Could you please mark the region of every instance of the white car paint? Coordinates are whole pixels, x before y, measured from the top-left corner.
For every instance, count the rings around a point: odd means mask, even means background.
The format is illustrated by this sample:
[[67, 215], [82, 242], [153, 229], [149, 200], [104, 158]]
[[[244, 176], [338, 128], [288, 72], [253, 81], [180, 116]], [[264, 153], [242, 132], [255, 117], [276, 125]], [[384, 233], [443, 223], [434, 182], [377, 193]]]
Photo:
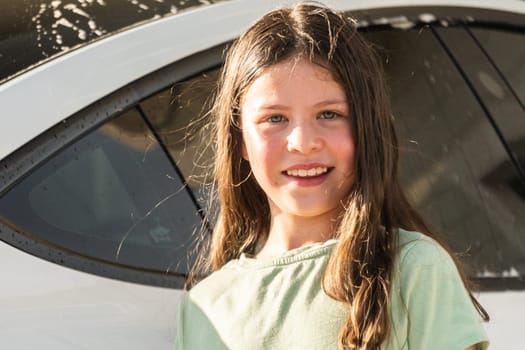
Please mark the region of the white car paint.
[[522, 331], [523, 329], [523, 316], [525, 313], [525, 291], [499, 291], [497, 292], [484, 292], [479, 295], [479, 300], [486, 309], [491, 318], [490, 322], [484, 324], [490, 339], [490, 350], [521, 349], [525, 349], [525, 342]]
[[[163, 66], [215, 45], [233, 39], [247, 26], [263, 13], [286, 2], [271, 0], [240, 0], [220, 3], [188, 11], [124, 31], [68, 53], [26, 72], [0, 86], [0, 105], [3, 109], [0, 133], [0, 160], [50, 127], [111, 92]], [[177, 304], [182, 291], [140, 285], [105, 278], [77, 271], [36, 258], [0, 241], [0, 275], [3, 281], [0, 291], [0, 349], [149, 349], [166, 350], [172, 348], [175, 335]], [[518, 318], [525, 313], [525, 291], [481, 294], [481, 300], [491, 314], [494, 321], [487, 325], [493, 349], [524, 348], [525, 343], [518, 329], [521, 323]], [[504, 10], [525, 14], [524, 2], [511, 0], [501, 1], [427, 1], [427, 5], [462, 6]], [[421, 5], [421, 1], [334, 1], [325, 2], [339, 9], [354, 10], [367, 8]]]
[[0, 275], [3, 281], [0, 291], [0, 349], [51, 349], [55, 350], [70, 349], [105, 349], [109, 350], [122, 349], [132, 350], [149, 349], [171, 349], [174, 343], [177, 307], [182, 291], [171, 289], [146, 286], [114, 280], [81, 272], [36, 258], [0, 241]]

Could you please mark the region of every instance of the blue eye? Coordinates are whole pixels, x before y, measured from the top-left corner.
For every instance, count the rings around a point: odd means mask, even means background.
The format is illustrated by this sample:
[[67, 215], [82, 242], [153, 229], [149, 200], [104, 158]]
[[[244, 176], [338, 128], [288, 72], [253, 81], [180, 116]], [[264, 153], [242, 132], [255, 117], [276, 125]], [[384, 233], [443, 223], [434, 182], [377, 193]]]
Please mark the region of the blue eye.
[[285, 120], [284, 116], [280, 115], [272, 115], [267, 118], [267, 120], [268, 122], [273, 123], [280, 123], [284, 121]]
[[331, 120], [336, 118], [340, 115], [338, 113], [330, 111], [325, 111], [320, 114], [320, 118], [323, 119]]

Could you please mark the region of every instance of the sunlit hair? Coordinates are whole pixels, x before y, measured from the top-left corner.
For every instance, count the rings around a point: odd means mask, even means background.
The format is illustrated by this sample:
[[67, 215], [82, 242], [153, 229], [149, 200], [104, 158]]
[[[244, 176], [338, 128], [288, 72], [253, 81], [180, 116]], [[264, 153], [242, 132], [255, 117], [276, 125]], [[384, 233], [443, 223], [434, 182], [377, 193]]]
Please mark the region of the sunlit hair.
[[[354, 21], [346, 15], [317, 5], [300, 4], [294, 7], [275, 10], [265, 15], [253, 25], [236, 41], [228, 52], [212, 114], [215, 119], [216, 135], [216, 155], [214, 173], [221, 210], [214, 230], [209, 253], [211, 268], [215, 270], [244, 253], [254, 254], [257, 245], [266, 240], [270, 225], [270, 210], [266, 196], [251, 174], [249, 163], [242, 158], [242, 133], [240, 127], [240, 102], [251, 83], [265, 68], [291, 58], [305, 58], [330, 70], [345, 92], [348, 100], [355, 146], [355, 184], [342, 204], [343, 210], [334, 237], [339, 241], [323, 276], [322, 287], [329, 296], [348, 305], [349, 313], [340, 330], [338, 342], [340, 349], [378, 349], [387, 336], [390, 328], [389, 297], [398, 238], [398, 228], [419, 231], [429, 236], [435, 237], [406, 199], [398, 180], [398, 147], [391, 110], [379, 61], [370, 46], [357, 31]], [[486, 313], [471, 294], [472, 301], [482, 316], [488, 318]]]

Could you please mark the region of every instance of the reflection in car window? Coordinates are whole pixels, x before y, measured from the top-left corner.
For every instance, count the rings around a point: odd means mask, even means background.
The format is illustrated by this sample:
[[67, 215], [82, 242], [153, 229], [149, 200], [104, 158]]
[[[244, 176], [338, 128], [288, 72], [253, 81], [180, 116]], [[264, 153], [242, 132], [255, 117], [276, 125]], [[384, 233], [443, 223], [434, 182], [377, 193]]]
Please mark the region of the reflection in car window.
[[218, 76], [219, 69], [217, 68], [186, 81], [178, 83], [169, 89], [163, 91], [143, 101], [140, 105], [144, 113], [157, 131], [162, 141], [175, 161], [185, 180], [192, 190], [200, 206], [204, 209], [208, 204], [208, 192], [210, 181], [211, 161], [213, 157], [213, 146], [209, 144], [211, 140], [211, 126], [209, 122], [209, 112], [214, 90]]
[[[490, 116], [490, 118], [501, 134], [513, 162], [521, 174], [522, 182], [525, 187], [525, 107], [520, 105], [519, 99], [510, 84], [494, 61], [489, 60], [467, 31], [463, 28], [440, 28], [435, 31], [450, 50], [451, 54], [461, 67], [462, 72], [472, 85]], [[521, 78], [515, 78], [514, 82], [519, 82]], [[515, 179], [519, 181], [519, 176]]]
[[187, 273], [188, 240], [193, 231], [199, 228], [200, 219], [192, 199], [167, 156], [137, 110], [132, 109], [93, 131], [61, 152], [16, 185], [0, 199], [1, 220], [29, 235], [56, 247], [99, 260], [145, 269], [176, 273]]
[[525, 105], [525, 33], [507, 31], [484, 28], [472, 28], [471, 31], [504, 76], [518, 97], [522, 105]]
[[442, 48], [431, 31], [427, 29], [404, 32], [386, 31], [367, 33], [368, 38], [380, 47], [391, 91], [394, 112], [400, 140], [402, 175], [404, 185], [412, 201], [434, 227], [443, 234], [454, 250], [464, 254], [469, 274], [480, 277], [487, 276], [505, 277], [525, 274], [525, 238], [521, 233], [525, 224], [523, 190], [519, 183], [515, 183], [516, 173], [503, 146], [479, 104]]

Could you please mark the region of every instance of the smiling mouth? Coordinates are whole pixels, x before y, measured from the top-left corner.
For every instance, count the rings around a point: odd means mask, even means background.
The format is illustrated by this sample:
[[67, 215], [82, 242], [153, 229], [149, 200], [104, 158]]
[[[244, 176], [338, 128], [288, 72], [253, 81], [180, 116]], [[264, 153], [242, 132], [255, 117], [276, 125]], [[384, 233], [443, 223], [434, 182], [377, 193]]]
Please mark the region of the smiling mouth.
[[315, 167], [317, 168], [305, 169], [294, 169], [285, 171], [285, 174], [289, 176], [300, 177], [313, 177], [321, 175], [328, 173], [331, 168], [325, 167]]

